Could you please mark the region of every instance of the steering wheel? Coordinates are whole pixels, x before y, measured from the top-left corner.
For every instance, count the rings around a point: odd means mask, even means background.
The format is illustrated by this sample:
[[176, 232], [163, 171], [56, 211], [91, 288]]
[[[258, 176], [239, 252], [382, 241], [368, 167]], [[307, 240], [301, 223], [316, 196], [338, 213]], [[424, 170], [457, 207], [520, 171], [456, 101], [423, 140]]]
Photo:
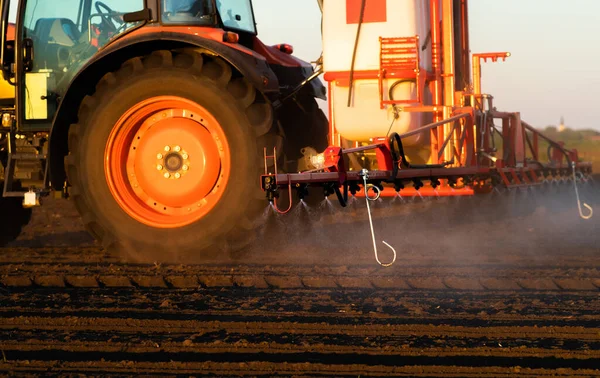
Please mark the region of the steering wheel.
[[96, 1], [95, 6], [96, 9], [103, 21], [103, 23], [108, 28], [107, 32], [115, 34], [126, 24], [121, 17], [107, 5], [101, 1]]

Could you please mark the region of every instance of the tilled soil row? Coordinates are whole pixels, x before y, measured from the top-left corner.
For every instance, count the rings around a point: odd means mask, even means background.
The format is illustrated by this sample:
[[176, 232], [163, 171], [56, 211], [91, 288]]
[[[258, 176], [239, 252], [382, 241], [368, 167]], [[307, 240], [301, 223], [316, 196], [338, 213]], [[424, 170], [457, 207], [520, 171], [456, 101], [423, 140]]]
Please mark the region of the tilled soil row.
[[370, 267], [339, 266], [326, 268], [297, 266], [276, 267], [270, 266], [232, 266], [212, 267], [188, 266], [164, 267], [160, 266], [39, 264], [5, 264], [0, 266], [0, 287], [9, 288], [23, 287], [58, 288], [72, 287], [79, 288], [111, 288], [126, 287], [176, 289], [230, 287], [265, 289], [355, 289], [458, 291], [556, 291], [560, 292], [581, 291], [595, 292], [600, 290], [600, 270], [595, 267], [582, 267], [567, 269], [534, 267], [521, 264], [518, 269], [493, 266], [485, 267], [408, 267], [386, 271]]
[[69, 247], [52, 247], [30, 248], [17, 247], [9, 248], [0, 248], [0, 266], [10, 264], [15, 265], [22, 264], [26, 265], [53, 264], [53, 265], [64, 264], [76, 266], [81, 265], [88, 265], [101, 264], [105, 265], [114, 264], [124, 264], [118, 258], [107, 253], [102, 248], [93, 246], [89, 247], [77, 246], [71, 246]]
[[[397, 324], [355, 324], [312, 322], [294, 322], [282, 320], [270, 322], [262, 321], [219, 321], [144, 319], [98, 318], [73, 316], [60, 318], [39, 316], [19, 316], [21, 317], [4, 318], [0, 327], [1, 332], [18, 329], [24, 335], [28, 332], [35, 332], [39, 335], [46, 332], [55, 331], [61, 335], [70, 332], [86, 335], [92, 333], [114, 339], [109, 333], [134, 335], [149, 331], [155, 337], [171, 337], [171, 341], [180, 337], [194, 341], [198, 336], [216, 332], [226, 332], [239, 335], [255, 335], [259, 334], [284, 335], [289, 334], [321, 336], [332, 335], [341, 335], [352, 337], [368, 335], [372, 337], [441, 337], [446, 336], [456, 338], [501, 340], [509, 338], [535, 339], [548, 338], [566, 340], [576, 340], [584, 342], [597, 342], [600, 328], [588, 328], [580, 326], [516, 326], [470, 327], [465, 325]], [[47, 338], [56, 338], [56, 335], [48, 335]]]
[[[247, 323], [214, 322], [195, 328], [190, 324], [181, 323], [177, 325], [146, 322], [140, 327], [133, 324], [127, 330], [115, 320], [115, 330], [104, 329], [111, 323], [106, 319], [96, 319], [94, 323], [67, 318], [64, 327], [56, 324], [54, 330], [48, 330], [52, 322], [45, 323], [43, 317], [7, 319], [1, 330], [2, 338], [10, 332], [11, 340], [2, 342], [4, 363], [0, 362], [0, 370], [11, 373], [41, 371], [52, 372], [61, 367], [84, 369], [79, 372], [94, 372], [97, 368], [107, 372], [160, 373], [161, 369], [177, 366], [185, 371], [199, 373], [193, 369], [203, 369], [202, 374], [216, 374], [227, 365], [231, 374], [240, 375], [236, 366], [258, 375], [260, 368], [281, 368], [280, 364], [297, 366], [297, 374], [315, 374], [314, 362], [325, 372], [343, 376], [346, 368], [359, 369], [349, 371], [387, 375], [391, 373], [409, 372], [408, 368], [419, 366], [422, 372], [433, 372], [429, 368], [435, 367], [437, 372], [477, 372], [514, 374], [523, 370], [540, 375], [550, 374], [546, 369], [556, 369], [554, 373], [573, 373], [573, 369], [585, 369], [591, 376], [600, 373], [596, 368], [600, 362], [600, 345], [590, 335], [598, 329], [584, 329], [580, 327], [508, 327], [492, 327], [481, 329], [469, 327], [435, 326], [420, 326], [413, 329], [406, 325], [390, 326], [386, 333], [385, 326], [337, 326], [333, 324], [284, 324], [257, 322]], [[200, 362], [213, 362], [218, 364], [207, 365]]]
[[[440, 325], [474, 327], [524, 327], [528, 326], [583, 327], [592, 329], [593, 338], [599, 334], [594, 330], [600, 325], [600, 297], [595, 293], [561, 293], [533, 292], [516, 295], [511, 292], [481, 293], [358, 290], [271, 290], [236, 288], [220, 288], [193, 290], [135, 289], [100, 289], [64, 289], [18, 290], [0, 298], [0, 318], [8, 320], [23, 316], [27, 319], [43, 316], [45, 320], [74, 318], [85, 325], [85, 319], [104, 319], [118, 328], [117, 319], [125, 319], [133, 327], [143, 327], [149, 320], [162, 321], [170, 327], [169, 321], [226, 322], [258, 322], [271, 323], [273, 328], [284, 322], [317, 323], [355, 326], [361, 325], [390, 327], [394, 325]], [[149, 330], [157, 329], [155, 324]], [[27, 324], [21, 325], [28, 330]]]
[[[575, 351], [558, 349], [562, 341], [545, 340], [510, 342], [513, 340], [504, 338], [499, 341], [491, 340], [478, 340], [480, 344], [495, 344], [496, 347], [479, 347], [472, 340], [434, 339], [426, 337], [418, 338], [390, 338], [381, 343], [370, 342], [371, 346], [357, 345], [342, 345], [336, 343], [357, 341], [349, 337], [329, 338], [325, 344], [322, 338], [298, 336], [288, 338], [295, 343], [281, 344], [274, 342], [251, 342], [232, 333], [231, 337], [235, 342], [220, 342], [217, 346], [212, 342], [201, 342], [173, 343], [147, 340], [141, 343], [131, 336], [132, 342], [81, 342], [75, 341], [61, 342], [52, 340], [31, 342], [7, 342], [2, 347], [8, 360], [51, 359], [59, 356], [66, 361], [89, 359], [101, 355], [104, 360], [118, 361], [123, 359], [133, 361], [188, 361], [211, 360], [247, 361], [264, 360], [273, 362], [277, 360], [286, 360], [290, 362], [303, 362], [311, 359], [301, 354], [311, 354], [315, 357], [343, 362], [349, 355], [360, 361], [378, 362], [390, 365], [394, 363], [391, 357], [402, 358], [446, 358], [450, 363], [450, 358], [461, 358], [531, 359], [530, 365], [557, 365], [561, 367], [597, 367], [600, 360], [600, 351]], [[426, 343], [450, 343], [452, 347], [410, 349]], [[552, 363], [543, 359], [564, 358], [562, 363]], [[597, 344], [580, 343], [583, 348], [597, 347]], [[546, 344], [559, 350], [550, 350], [537, 346]], [[394, 347], [387, 345], [393, 343], [406, 343], [401, 346]], [[260, 339], [262, 335], [255, 335], [249, 339]]]
[[[575, 244], [569, 245], [557, 244], [552, 247], [541, 246], [539, 251], [526, 249], [506, 248], [498, 244], [495, 249], [489, 250], [483, 245], [471, 254], [462, 254], [458, 259], [456, 255], [445, 253], [442, 248], [438, 253], [424, 253], [418, 248], [404, 248], [398, 251], [397, 263], [390, 268], [382, 269], [373, 260], [373, 252], [367, 248], [359, 251], [353, 250], [350, 256], [355, 257], [357, 261], [345, 265], [324, 259], [319, 263], [314, 263], [310, 260], [299, 262], [297, 257], [304, 246], [300, 245], [277, 252], [289, 258], [285, 263], [271, 262], [273, 251], [269, 251], [236, 259], [228, 257], [217, 259], [208, 259], [196, 264], [156, 263], [145, 264], [109, 254], [100, 247], [84, 247], [78, 246], [31, 248], [0, 248], [0, 273], [12, 270], [30, 271], [43, 270], [49, 267], [54, 270], [84, 271], [106, 269], [118, 270], [143, 268], [147, 270], [159, 269], [174, 271], [222, 270], [229, 266], [235, 271], [242, 269], [255, 269], [262, 267], [267, 270], [289, 267], [293, 269], [322, 269], [325, 273], [329, 271], [337, 273], [352, 268], [376, 273], [387, 272], [405, 272], [410, 269], [427, 267], [437, 271], [441, 267], [463, 270], [467, 268], [494, 269], [532, 268], [535, 275], [535, 270], [541, 268], [551, 268], [570, 269], [585, 268], [589, 270], [600, 266], [600, 248], [592, 241], [586, 241], [585, 245]], [[324, 248], [320, 253], [325, 256], [331, 252]], [[440, 240], [445, 239], [440, 234]]]
[[[312, 362], [303, 363], [271, 362], [241, 362], [237, 363], [223, 362], [146, 362], [122, 361], [118, 363], [104, 362], [84, 362], [40, 361], [35, 360], [24, 363], [0, 362], [0, 369], [4, 368], [11, 371], [11, 376], [28, 376], [32, 374], [84, 374], [96, 376], [103, 375], [127, 375], [134, 371], [137, 375], [166, 377], [175, 376], [174, 371], [181, 375], [189, 375], [211, 377], [236, 376], [267, 377], [277, 376], [286, 377], [323, 377], [330, 376], [355, 378], [359, 372], [370, 377], [426, 376], [465, 377], [509, 377], [516, 375], [527, 377], [534, 377], [557, 376], [557, 370], [542, 368], [523, 368], [518, 366], [504, 367], [478, 367], [444, 366], [440, 365], [428, 366], [419, 365], [390, 367], [386, 366], [373, 366], [353, 363], [344, 365], [316, 363]], [[558, 374], [575, 378], [596, 376], [600, 371], [593, 369], [580, 369], [560, 368]]]
[[162, 375], [174, 368], [191, 374], [267, 376], [277, 374], [301, 376], [356, 376], [356, 372], [370, 376], [427, 375], [433, 372], [449, 376], [514, 374], [522, 371], [529, 375], [542, 376], [554, 373], [577, 373], [574, 369], [588, 369], [589, 375], [600, 374], [596, 369], [600, 363], [600, 299], [595, 292], [559, 292], [527, 291], [517, 295], [513, 292], [478, 292], [353, 289], [257, 289], [241, 287], [181, 289], [149, 288], [26, 288], [8, 288], [0, 298], [0, 348], [3, 354], [0, 370], [12, 376], [19, 374], [84, 372], [90, 374], [145, 374]]
[[600, 358], [600, 342], [597, 338], [598, 329], [579, 327], [479, 327], [418, 325], [346, 325], [314, 323], [268, 322], [225, 322], [215, 321], [203, 323], [198, 321], [164, 322], [153, 320], [138, 322], [132, 320], [69, 318], [58, 320], [35, 317], [8, 318], [0, 328], [0, 336], [11, 335], [10, 340], [2, 343], [4, 352], [28, 352], [51, 353], [56, 352], [79, 353], [104, 352], [112, 353], [120, 351], [132, 354], [156, 354], [151, 360], [163, 359], [160, 353], [254, 353], [277, 354], [311, 353], [334, 354], [350, 353], [372, 355], [423, 356], [489, 356], [552, 357], [559, 353], [569, 353], [570, 358], [585, 359]]

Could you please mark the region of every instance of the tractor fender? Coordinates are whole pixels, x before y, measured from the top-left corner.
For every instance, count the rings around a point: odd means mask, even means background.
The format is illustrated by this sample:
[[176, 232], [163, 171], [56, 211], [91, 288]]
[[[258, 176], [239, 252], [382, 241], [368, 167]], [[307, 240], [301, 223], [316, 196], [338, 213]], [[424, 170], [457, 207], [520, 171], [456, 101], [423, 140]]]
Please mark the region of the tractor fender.
[[222, 42], [190, 34], [165, 31], [157, 28], [156, 32], [144, 33], [140, 35], [127, 35], [100, 50], [95, 56], [82, 67], [73, 79], [62, 97], [50, 131], [49, 142], [49, 173], [46, 185], [50, 184], [54, 190], [62, 190], [66, 177], [64, 162], [64, 157], [68, 155], [68, 132], [70, 125], [77, 121], [77, 114], [81, 101], [88, 95], [93, 93], [95, 86], [106, 73], [117, 70], [121, 64], [131, 58], [148, 54], [155, 50], [191, 47], [200, 49], [209, 54], [218, 56], [226, 61], [242, 74], [253, 86], [270, 98], [275, 98], [279, 93], [279, 83], [277, 77], [263, 57], [243, 48], [237, 48]]

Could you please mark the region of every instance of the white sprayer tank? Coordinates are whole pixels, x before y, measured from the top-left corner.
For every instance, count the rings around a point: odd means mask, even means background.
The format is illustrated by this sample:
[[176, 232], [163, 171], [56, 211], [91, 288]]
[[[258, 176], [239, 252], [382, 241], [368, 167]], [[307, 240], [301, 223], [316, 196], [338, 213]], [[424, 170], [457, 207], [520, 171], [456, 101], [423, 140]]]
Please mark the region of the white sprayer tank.
[[[376, 72], [373, 78], [360, 78], [360, 71], [378, 71], [380, 67], [380, 45], [379, 38], [408, 37], [420, 36], [420, 45], [426, 45], [426, 50], [420, 51], [421, 67], [431, 71], [431, 45], [426, 38], [430, 30], [429, 0], [366, 0], [365, 14], [358, 43], [354, 68], [356, 73], [351, 104], [348, 108], [349, 83], [347, 78], [352, 66], [352, 58], [357, 34], [358, 22], [362, 0], [325, 0], [323, 6], [323, 41], [325, 78], [330, 80], [331, 88], [329, 96], [333, 106], [333, 119], [337, 131], [343, 138], [354, 141], [366, 141], [374, 137], [386, 136], [394, 117], [393, 107], [388, 105], [384, 110], [380, 108], [379, 84]], [[425, 118], [423, 113], [400, 112], [400, 117], [394, 124], [391, 131], [401, 134], [415, 129], [422, 125]], [[417, 99], [416, 85], [412, 82], [405, 82], [396, 86], [392, 94], [394, 100]], [[388, 90], [398, 79], [391, 78], [383, 80], [383, 99], [389, 101]], [[404, 141], [404, 145], [416, 145], [421, 143], [419, 135]], [[330, 79], [334, 77], [342, 77], [346, 72], [346, 79]]]

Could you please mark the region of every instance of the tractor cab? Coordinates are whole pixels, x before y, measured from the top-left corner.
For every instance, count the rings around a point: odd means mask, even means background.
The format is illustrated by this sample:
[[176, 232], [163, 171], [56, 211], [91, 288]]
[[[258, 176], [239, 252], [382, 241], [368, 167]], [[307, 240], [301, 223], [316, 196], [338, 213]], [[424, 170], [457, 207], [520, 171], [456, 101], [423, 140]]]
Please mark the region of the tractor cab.
[[[290, 52], [282, 53], [280, 49], [264, 45], [258, 40], [251, 0], [63, 0], [59, 1], [51, 0], [21, 1], [13, 0], [2, 3], [4, 19], [8, 19], [8, 14], [16, 11], [15, 29], [18, 49], [14, 49], [15, 44], [4, 29], [3, 68], [5, 79], [21, 81], [24, 85], [17, 86], [17, 113], [21, 114], [20, 127], [27, 130], [42, 130], [49, 129], [60, 102], [75, 77], [93, 57], [111, 44], [142, 29], [157, 33], [184, 30], [192, 38], [199, 39], [211, 34], [210, 38], [215, 39], [215, 30], [230, 31], [231, 40], [219, 38], [219, 43], [228, 42], [247, 48], [246, 56], [255, 51], [266, 56], [269, 61], [277, 63], [289, 57]], [[285, 65], [300, 65], [304, 74], [294, 79], [291, 87], [311, 74], [311, 65], [289, 60]], [[15, 51], [23, 52], [18, 59], [20, 64], [15, 65]]]
[[[12, 1], [3, 3], [3, 16], [5, 20], [11, 11], [16, 11], [16, 20], [10, 20], [15, 26], [15, 42], [4, 29], [3, 64], [4, 78], [21, 84], [16, 86], [17, 112], [23, 122], [18, 122], [20, 129], [44, 131], [50, 128], [61, 98], [68, 88], [71, 81], [82, 67], [104, 46], [114, 39], [141, 24], [140, 22], [126, 22], [122, 16], [128, 13], [138, 11], [144, 8], [144, 0], [63, 0], [59, 1], [43, 0], [22, 2]], [[4, 22], [5, 29], [9, 24]]]

